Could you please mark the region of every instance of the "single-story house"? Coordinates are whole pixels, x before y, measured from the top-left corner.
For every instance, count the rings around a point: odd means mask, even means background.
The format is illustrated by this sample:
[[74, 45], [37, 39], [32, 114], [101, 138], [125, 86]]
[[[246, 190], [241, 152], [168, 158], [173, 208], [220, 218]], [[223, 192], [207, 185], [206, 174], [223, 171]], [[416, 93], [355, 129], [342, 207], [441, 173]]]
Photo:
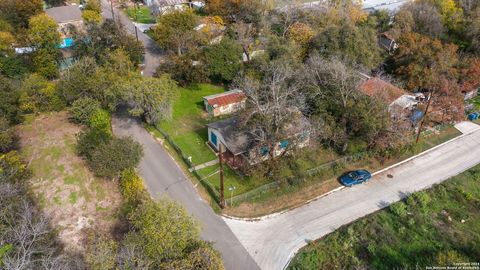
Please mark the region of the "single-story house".
[[[220, 152], [220, 143], [222, 147], [223, 156], [226, 162], [233, 168], [244, 168], [245, 166], [257, 164], [269, 158], [270, 149], [266, 146], [254, 139], [255, 137], [252, 133], [241, 129], [238, 125], [238, 119], [234, 117], [222, 120], [207, 125], [208, 129], [208, 143], [216, 152]], [[310, 122], [306, 118], [302, 116], [299, 122], [289, 128], [291, 134], [290, 138], [278, 142], [273, 152], [273, 156], [278, 156], [282, 154], [289, 145], [293, 145], [298, 148], [306, 147], [309, 143], [310, 133]]]
[[58, 30], [61, 34], [62, 40], [62, 44], [59, 45], [60, 48], [68, 48], [73, 46], [73, 42], [71, 30], [71, 27], [75, 27], [77, 30], [82, 31], [84, 26], [82, 15], [80, 8], [76, 5], [70, 5], [66, 6], [62, 6], [50, 8], [45, 10], [46, 14], [50, 17], [55, 20], [58, 25]]
[[209, 114], [209, 115], [214, 117], [227, 114], [230, 114], [245, 108], [247, 98], [245, 94], [240, 90], [236, 89], [232, 90], [222, 93], [203, 97], [204, 101], [205, 109]]
[[388, 52], [389, 53], [391, 53], [398, 48], [398, 45], [395, 40], [388, 32], [383, 32], [385, 33], [380, 34], [378, 38], [378, 42], [381, 48], [382, 48]]
[[394, 119], [400, 119], [408, 117], [412, 114], [413, 109], [415, 109], [417, 104], [422, 100], [422, 94], [416, 94], [418, 95], [411, 94], [402, 89], [395, 86], [388, 82], [381, 79], [377, 77], [368, 77], [360, 86], [360, 91], [368, 96], [372, 97], [377, 98], [387, 105], [389, 111]]

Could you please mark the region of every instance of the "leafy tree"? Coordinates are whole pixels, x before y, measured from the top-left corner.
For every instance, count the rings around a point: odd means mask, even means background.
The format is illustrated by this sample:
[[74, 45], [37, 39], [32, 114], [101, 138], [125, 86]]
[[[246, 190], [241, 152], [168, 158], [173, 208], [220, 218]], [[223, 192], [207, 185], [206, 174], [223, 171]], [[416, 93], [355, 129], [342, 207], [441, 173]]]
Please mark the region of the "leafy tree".
[[207, 46], [204, 49], [204, 60], [209, 77], [214, 81], [218, 82], [227, 81], [225, 82], [231, 81], [239, 70], [241, 66], [241, 60], [242, 50], [240, 46], [232, 40], [228, 38], [223, 38], [220, 43]]
[[178, 85], [185, 86], [190, 85], [196, 83], [208, 82], [209, 80], [208, 75], [204, 66], [199, 61], [195, 62], [197, 54], [195, 54], [191, 53], [183, 54], [180, 56], [175, 55], [171, 55], [167, 56], [166, 60], [161, 63], [160, 64], [156, 72], [158, 76], [165, 74], [169, 74], [172, 78], [180, 84]]
[[232, 22], [238, 22], [243, 21], [247, 23], [253, 23], [257, 24], [260, 22], [262, 13], [266, 10], [267, 6], [263, 4], [267, 1], [247, 0], [207, 0], [206, 3], [206, 10], [211, 14], [223, 16]]
[[11, 151], [17, 147], [17, 139], [18, 139], [13, 129], [9, 127], [9, 122], [4, 116], [0, 117], [0, 153], [5, 153]]
[[84, 156], [88, 161], [92, 156], [92, 154], [97, 147], [101, 145], [105, 144], [109, 142], [112, 136], [110, 132], [106, 132], [105, 130], [92, 129], [88, 129], [79, 133], [77, 140], [76, 150], [80, 156]]
[[176, 82], [171, 79], [169, 75], [162, 75], [161, 77], [157, 78], [142, 77], [134, 81], [130, 99], [134, 107], [130, 112], [134, 115], [141, 116], [149, 123], [157, 123], [160, 119], [170, 118], [172, 111], [172, 106], [177, 94], [177, 87]]
[[102, 11], [101, 6], [101, 1], [99, 0], [88, 0], [86, 4], [84, 9], [90, 11], [96, 12], [97, 14], [101, 14]]
[[155, 39], [161, 47], [168, 50], [171, 49], [175, 49], [177, 54], [179, 55], [196, 41], [198, 37], [195, 27], [197, 26], [198, 18], [190, 9], [185, 11], [178, 11], [170, 12], [159, 17], [157, 24], [154, 29], [153, 32]]
[[0, 3], [0, 11], [1, 17], [5, 18], [11, 24], [16, 27], [27, 28], [29, 24], [30, 17], [37, 15], [43, 12], [43, 0], [2, 0]]
[[19, 108], [19, 101], [20, 93], [18, 90], [18, 86], [15, 82], [0, 75], [0, 100], [3, 102], [0, 102], [0, 114], [6, 118], [9, 123], [14, 124], [21, 122], [22, 118], [21, 111]]
[[86, 10], [82, 12], [82, 17], [86, 24], [94, 23], [97, 24], [101, 22], [102, 18], [101, 14], [98, 13], [98, 12], [91, 10]]
[[468, 19], [468, 21], [466, 29], [466, 35], [469, 40], [470, 46], [469, 45], [469, 50], [473, 53], [480, 55], [480, 5], [474, 10], [473, 10], [471, 15]]
[[396, 51], [393, 57], [395, 73], [406, 81], [406, 85], [409, 90], [420, 89], [428, 89], [430, 84], [437, 82], [440, 74], [446, 74], [449, 78], [455, 78], [457, 71], [455, 67], [458, 63], [457, 46], [452, 44], [442, 44], [440, 40], [433, 39], [414, 33], [410, 33], [401, 37], [399, 41], [399, 47]]
[[376, 10], [373, 12], [369, 14], [368, 20], [368, 24], [372, 25], [378, 32], [384, 32], [389, 30], [390, 28], [391, 17], [388, 11], [383, 9], [379, 9], [381, 10]]
[[88, 241], [86, 255], [86, 261], [92, 270], [107, 270], [116, 269], [116, 257], [119, 247], [118, 242], [105, 235], [90, 234]]
[[55, 110], [59, 110], [63, 108], [63, 103], [58, 94], [57, 89], [55, 83], [47, 81], [46, 79], [36, 74], [32, 74], [25, 79], [20, 89], [20, 107], [23, 112], [32, 113]]
[[199, 247], [196, 248], [183, 259], [170, 262], [166, 264], [165, 269], [173, 269], [192, 270], [196, 269], [213, 270], [220, 270], [224, 269], [224, 268], [219, 252], [214, 249], [211, 244], [205, 243], [199, 243]]
[[167, 199], [162, 199], [156, 202], [149, 200], [138, 207], [138, 209], [130, 214], [129, 219], [136, 231], [130, 232], [126, 240], [131, 241], [142, 248], [144, 253], [157, 267], [161, 268], [162, 263], [182, 258], [192, 244], [196, 242], [200, 233], [200, 229], [196, 221], [191, 218], [184, 208], [173, 202]]
[[0, 31], [0, 57], [2, 57], [5, 55], [13, 55], [13, 51], [12, 44], [13, 44], [15, 40], [13, 35], [9, 32], [5, 31]]
[[61, 42], [60, 35], [57, 29], [57, 25], [55, 21], [46, 14], [39, 14], [29, 19], [29, 27], [28, 31], [29, 35], [29, 39], [33, 46], [34, 46], [38, 49], [45, 49], [51, 52], [55, 52], [57, 47]]
[[134, 169], [128, 169], [123, 171], [120, 178], [120, 186], [123, 197], [127, 202], [131, 202], [135, 203], [138, 202], [141, 195], [145, 190], [143, 179], [136, 173]]
[[457, 4], [455, 0], [423, 0], [424, 2], [429, 3], [434, 6], [438, 9], [441, 15], [443, 25], [448, 29], [452, 31], [458, 31], [462, 27], [463, 17], [463, 11]]
[[111, 131], [111, 118], [110, 113], [102, 109], [96, 109], [92, 114], [88, 122], [89, 127], [93, 128], [94, 129], [105, 131], [106, 133], [110, 133]]
[[89, 97], [84, 97], [86, 98], [80, 98], [74, 101], [69, 109], [70, 114], [72, 119], [74, 123], [88, 124], [94, 113], [101, 108], [100, 103], [96, 100]]
[[439, 38], [444, 32], [444, 28], [441, 16], [438, 10], [435, 6], [430, 3], [424, 2], [412, 2], [401, 8], [402, 12], [400, 18], [396, 18], [395, 21], [401, 23], [395, 28], [399, 29], [399, 32], [406, 33], [412, 31], [435, 38]]
[[127, 33], [121, 24], [116, 24], [113, 20], [107, 19], [101, 24], [89, 24], [86, 30], [86, 33], [79, 33], [75, 38], [75, 45], [74, 49], [78, 57], [92, 57], [99, 63], [103, 63], [108, 53], [118, 50], [123, 50], [128, 56], [131, 62], [132, 62], [136, 65], [140, 63], [143, 59], [144, 49], [143, 44]]
[[345, 23], [340, 26], [330, 26], [324, 31], [320, 33], [312, 40], [311, 49], [312, 53], [318, 53], [325, 57], [342, 56], [352, 62], [363, 65], [370, 68], [376, 67], [381, 62], [380, 54], [380, 50], [377, 44], [377, 37], [374, 29], [365, 26], [361, 27], [356, 26], [350, 23]]
[[28, 32], [29, 40], [36, 49], [33, 56], [33, 60], [34, 66], [37, 72], [47, 78], [53, 78], [57, 76], [58, 72], [56, 61], [59, 53], [57, 46], [61, 43], [60, 35], [57, 29], [57, 23], [46, 14], [39, 14], [29, 19], [29, 28]]
[[294, 23], [289, 29], [287, 33], [287, 38], [293, 41], [300, 46], [303, 50], [304, 51], [303, 56], [305, 56], [308, 46], [310, 42], [314, 36], [315, 33], [311, 27], [306, 24], [300, 23]]
[[136, 167], [139, 163], [143, 155], [143, 150], [141, 145], [129, 137], [124, 138], [113, 138], [106, 143], [98, 145], [93, 151], [90, 158], [88, 159], [88, 163], [95, 175], [102, 177], [108, 177], [113, 178], [119, 176], [123, 170]]
[[[347, 65], [343, 62], [336, 58], [330, 59], [324, 59], [315, 54], [308, 61], [306, 67], [305, 78], [309, 109], [317, 134], [321, 140], [337, 148], [342, 152], [365, 148], [363, 147], [357, 147], [362, 144], [369, 146], [373, 145], [378, 137], [389, 128], [389, 120], [390, 116], [385, 105], [376, 100], [362, 94], [359, 90], [361, 82], [361, 78], [357, 71]], [[358, 145], [353, 147], [349, 146], [352, 142]]]

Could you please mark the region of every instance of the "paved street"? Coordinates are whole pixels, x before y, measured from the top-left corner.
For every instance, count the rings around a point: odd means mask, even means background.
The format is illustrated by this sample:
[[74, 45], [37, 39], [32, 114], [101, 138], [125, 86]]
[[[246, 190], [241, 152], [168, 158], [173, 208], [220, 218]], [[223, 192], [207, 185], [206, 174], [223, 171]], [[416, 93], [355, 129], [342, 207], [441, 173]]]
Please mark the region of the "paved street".
[[[192, 183], [164, 149], [146, 131], [138, 120], [125, 116], [116, 116], [112, 121], [114, 133], [120, 136], [131, 136], [143, 145], [145, 154], [139, 168], [148, 190], [152, 197], [157, 199], [163, 196], [167, 196], [179, 202], [202, 224], [202, 239], [213, 242], [216, 249], [220, 251], [227, 270], [259, 269], [256, 264], [223, 220], [201, 199]], [[145, 46], [144, 76], [153, 76], [162, 56], [162, 51], [156, 46], [155, 42], [139, 30], [138, 36]], [[114, 8], [115, 19], [120, 21], [131, 35], [135, 35], [134, 25], [123, 13]], [[108, 1], [102, 0], [103, 17], [111, 19], [111, 9]]]
[[163, 196], [167, 196], [181, 203], [202, 225], [202, 238], [208, 241], [214, 242], [215, 248], [221, 252], [224, 263], [227, 270], [254, 270], [259, 268], [223, 220], [202, 200], [191, 182], [159, 143], [145, 130], [140, 122], [127, 116], [116, 116], [112, 122], [114, 133], [120, 136], [131, 136], [143, 145], [144, 151], [144, 157], [141, 162], [139, 167], [141, 175], [145, 179], [146, 186], [152, 197], [157, 199]]
[[[430, 187], [462, 172], [480, 163], [480, 131], [477, 126], [471, 123], [465, 122], [459, 125], [459, 129], [473, 132], [441, 146], [429, 152], [400, 165], [376, 175], [367, 183], [350, 188], [346, 188], [319, 199], [297, 209], [256, 222], [236, 220], [224, 218], [227, 223], [259, 265], [262, 270], [274, 270], [283, 269], [298, 250], [310, 241], [320, 238], [344, 225], [387, 206], [393, 202], [400, 200], [410, 193]], [[386, 174], [391, 174], [394, 178], [388, 178]]]

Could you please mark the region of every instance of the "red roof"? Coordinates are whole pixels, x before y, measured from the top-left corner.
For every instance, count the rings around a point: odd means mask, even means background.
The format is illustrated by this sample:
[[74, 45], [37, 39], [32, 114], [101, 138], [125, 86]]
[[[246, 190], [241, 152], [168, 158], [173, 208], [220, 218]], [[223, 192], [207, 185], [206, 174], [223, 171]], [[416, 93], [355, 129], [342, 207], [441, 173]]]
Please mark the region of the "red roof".
[[245, 94], [241, 91], [235, 90], [234, 91], [230, 91], [225, 93], [213, 96], [205, 97], [206, 101], [207, 100], [208, 104], [214, 107], [216, 106], [220, 107], [232, 104], [238, 103], [243, 101], [247, 98]]
[[375, 77], [367, 80], [360, 85], [360, 90], [365, 94], [372, 97], [377, 97], [384, 101], [385, 103], [390, 104], [402, 96], [407, 93], [405, 91], [379, 78]]

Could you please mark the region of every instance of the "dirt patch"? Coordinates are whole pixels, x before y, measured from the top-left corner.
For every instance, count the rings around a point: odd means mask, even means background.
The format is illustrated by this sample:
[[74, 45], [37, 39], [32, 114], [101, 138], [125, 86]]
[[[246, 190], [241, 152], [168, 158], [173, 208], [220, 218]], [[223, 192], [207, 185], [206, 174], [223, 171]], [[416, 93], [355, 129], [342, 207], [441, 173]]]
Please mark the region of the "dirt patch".
[[75, 154], [76, 135], [81, 131], [81, 127], [69, 122], [67, 112], [54, 113], [43, 114], [19, 126], [17, 130], [21, 140], [22, 153], [33, 175], [30, 181], [31, 190], [39, 205], [52, 220], [53, 225], [58, 231], [58, 236], [68, 249], [80, 252], [84, 250], [85, 230], [90, 229], [102, 232], [111, 232], [115, 224], [118, 220], [116, 216], [121, 203], [121, 196], [118, 189], [118, 185], [113, 181], [94, 177], [87, 167], [85, 161]]

